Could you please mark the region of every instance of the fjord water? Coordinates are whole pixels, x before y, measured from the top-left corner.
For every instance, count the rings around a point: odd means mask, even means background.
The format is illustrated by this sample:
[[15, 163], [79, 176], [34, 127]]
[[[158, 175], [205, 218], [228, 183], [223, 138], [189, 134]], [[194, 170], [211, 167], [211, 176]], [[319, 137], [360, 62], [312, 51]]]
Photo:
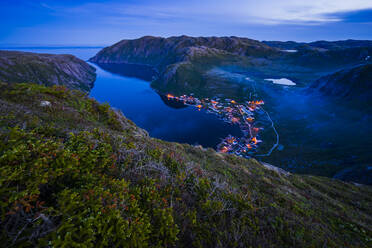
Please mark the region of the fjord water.
[[126, 77], [108, 72], [93, 64], [97, 70], [97, 79], [90, 95], [101, 102], [108, 102], [112, 106], [121, 110], [125, 116], [133, 121], [139, 126], [147, 130], [152, 137], [160, 138], [169, 141], [173, 141], [192, 144], [199, 144], [205, 147], [214, 147], [225, 137], [229, 134], [237, 135], [241, 134], [237, 125], [232, 125], [224, 122], [212, 114], [208, 114], [204, 111], [199, 111], [192, 107], [177, 108], [173, 107], [159, 96], [155, 91], [151, 89], [149, 82], [136, 78]]
[[[121, 110], [125, 116], [134, 122], [135, 124], [149, 132], [150, 136], [168, 141], [202, 145], [204, 147], [210, 147], [215, 148], [218, 143], [229, 134], [240, 136], [241, 132], [238, 126], [229, 124], [217, 118], [215, 115], [209, 114], [202, 110], [198, 111], [192, 107], [182, 107], [174, 106], [163, 99], [150, 87], [150, 82], [132, 77], [123, 76], [127, 71], [114, 73], [108, 72], [96, 65], [92, 64], [97, 70], [97, 78], [93, 88], [89, 95], [102, 103], [107, 102], [113, 107]], [[29, 48], [14, 48], [5, 50], [18, 50], [30, 52], [57, 54], [72, 54], [86, 61], [98, 52], [101, 48], [86, 48], [82, 47], [76, 48], [51, 48], [47, 47]], [[131, 68], [132, 71], [137, 68]]]
[[[270, 115], [280, 136], [279, 145], [270, 156], [256, 157], [261, 160], [283, 168], [289, 171], [310, 174], [315, 174], [363, 183], [372, 184], [372, 170], [370, 150], [372, 146], [372, 134], [370, 130], [371, 117], [363, 112], [330, 102], [322, 96], [303, 93], [302, 87], [280, 85], [264, 80], [277, 76], [268, 74], [261, 77], [250, 72], [227, 71], [218, 69], [220, 77], [228, 78], [231, 83], [243, 83], [251, 93], [257, 90], [258, 94], [265, 102], [265, 108]], [[238, 127], [231, 125], [220, 120], [214, 115], [188, 107], [175, 106], [158, 95], [150, 86], [151, 82], [128, 76], [128, 70], [121, 71], [115, 68], [109, 72], [93, 64], [97, 69], [97, 79], [90, 95], [100, 102], [107, 102], [113, 107], [121, 110], [125, 116], [149, 132], [150, 136], [170, 141], [202, 145], [206, 147], [215, 147], [221, 140], [229, 134], [240, 137], [241, 133]], [[72, 54], [86, 61], [98, 52], [101, 48], [16, 48], [15, 50], [44, 53], [63, 54]], [[263, 142], [260, 146], [263, 154], [275, 143], [275, 137], [270, 127], [266, 127], [261, 136]], [[139, 72], [147, 75], [143, 78], [148, 78], [147, 69], [138, 68]], [[136, 68], [130, 68], [133, 73]]]

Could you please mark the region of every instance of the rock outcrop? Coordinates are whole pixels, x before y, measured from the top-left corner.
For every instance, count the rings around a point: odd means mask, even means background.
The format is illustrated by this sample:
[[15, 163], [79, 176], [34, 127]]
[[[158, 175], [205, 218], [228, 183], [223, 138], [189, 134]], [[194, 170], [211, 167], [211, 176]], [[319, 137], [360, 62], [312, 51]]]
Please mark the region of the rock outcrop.
[[89, 91], [93, 86], [96, 77], [95, 68], [91, 66], [84, 61], [79, 59], [72, 55], [64, 55], [44, 54], [13, 51], [0, 51], [0, 81], [7, 82], [30, 82], [48, 86], [53, 85], [63, 85], [71, 89], [78, 89], [84, 91]]

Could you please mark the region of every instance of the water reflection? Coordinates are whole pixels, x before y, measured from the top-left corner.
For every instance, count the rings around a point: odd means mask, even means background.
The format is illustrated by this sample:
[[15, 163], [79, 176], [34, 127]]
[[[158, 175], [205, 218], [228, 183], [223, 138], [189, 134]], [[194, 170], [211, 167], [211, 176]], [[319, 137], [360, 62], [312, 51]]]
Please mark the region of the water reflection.
[[186, 105], [181, 101], [173, 99], [171, 99], [164, 95], [160, 95], [161, 100], [168, 106], [172, 108], [179, 109], [185, 108], [189, 106]]
[[103, 63], [98, 63], [97, 66], [98, 66], [105, 70], [115, 74], [127, 77], [133, 77], [141, 79], [145, 81], [151, 81], [157, 76], [157, 72], [153, 67], [145, 65], [137, 64], [123, 64]]
[[[124, 76], [122, 75], [128, 75], [125, 70], [115, 73], [111, 73], [121, 68], [110, 69], [110, 72], [96, 65], [92, 64], [97, 70], [97, 79], [90, 95], [101, 102], [107, 102], [112, 106], [116, 108], [121, 109], [124, 115], [149, 132], [151, 136], [165, 140], [193, 144], [199, 144], [205, 147], [211, 147], [215, 148], [218, 143], [229, 134], [236, 136], [241, 136], [242, 134], [238, 126], [226, 123], [213, 114], [209, 114], [204, 111], [198, 111], [193, 108], [185, 106], [182, 102], [173, 102], [161, 96], [151, 89], [149, 82], [137, 78]], [[134, 75], [132, 71], [130, 75]]]

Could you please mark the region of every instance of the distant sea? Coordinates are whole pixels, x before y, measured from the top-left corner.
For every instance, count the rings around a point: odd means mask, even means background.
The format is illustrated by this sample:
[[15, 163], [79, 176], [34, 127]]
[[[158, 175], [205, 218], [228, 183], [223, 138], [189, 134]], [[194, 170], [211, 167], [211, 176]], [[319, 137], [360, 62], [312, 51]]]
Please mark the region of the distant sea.
[[60, 54], [71, 54], [76, 56], [77, 57], [86, 61], [93, 56], [100, 50], [104, 47], [102, 46], [16, 46], [18, 47], [10, 46], [5, 46], [1, 47], [0, 45], [0, 50], [20, 51], [31, 52], [39, 53]]

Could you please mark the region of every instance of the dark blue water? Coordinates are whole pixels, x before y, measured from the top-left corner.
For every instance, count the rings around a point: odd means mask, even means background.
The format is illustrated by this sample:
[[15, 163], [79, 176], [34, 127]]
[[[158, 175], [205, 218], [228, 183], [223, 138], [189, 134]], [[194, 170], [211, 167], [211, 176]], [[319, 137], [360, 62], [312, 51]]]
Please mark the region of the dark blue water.
[[[219, 119], [214, 114], [209, 114], [203, 111], [199, 111], [192, 107], [187, 107], [181, 108], [163, 100], [150, 86], [150, 82], [133, 77], [123, 76], [126, 75], [133, 75], [132, 71], [137, 68], [126, 68], [122, 71], [118, 70], [112, 70], [116, 73], [111, 73], [91, 63], [97, 70], [97, 79], [91, 92], [90, 96], [101, 102], [108, 102], [112, 107], [120, 109], [126, 117], [130, 119], [140, 127], [148, 131], [150, 136], [169, 141], [173, 141], [192, 144], [199, 144], [205, 147], [215, 147], [221, 140], [230, 134], [240, 136], [241, 132], [238, 126], [226, 123]], [[99, 48], [23, 48], [5, 49], [8, 50], [20, 50], [29, 52], [33, 52], [57, 54], [72, 54], [86, 61], [100, 50]]]
[[208, 147], [215, 147], [221, 140], [229, 134], [236, 135], [241, 135], [240, 131], [237, 125], [233, 125], [226, 123], [219, 119], [215, 115], [206, 113], [205, 111], [199, 111], [193, 107], [186, 107], [182, 108], [168, 106], [172, 103], [166, 102], [151, 88], [149, 82], [139, 79], [131, 77], [126, 77], [108, 72], [93, 64], [97, 70], [97, 79], [90, 95], [101, 102], [108, 102], [112, 106], [121, 110], [125, 116], [133, 121], [139, 126], [147, 130], [152, 137], [160, 138], [169, 141], [174, 141], [192, 144], [199, 144]]
[[[340, 105], [320, 96], [304, 94], [301, 90], [294, 87], [285, 87], [271, 84], [253, 75], [249, 71], [238, 76], [227, 71], [225, 78], [230, 78], [231, 82], [240, 81], [245, 82], [247, 77], [254, 78], [252, 82], [247, 82], [247, 86], [252, 92], [257, 90], [260, 96], [265, 102], [265, 108], [273, 120], [280, 136], [280, 149], [276, 149], [269, 157], [260, 157], [260, 159], [291, 171], [329, 176], [333, 176], [340, 179], [372, 184], [371, 155], [371, 117], [366, 117], [364, 112]], [[220, 140], [229, 134], [240, 136], [239, 128], [223, 122], [213, 115], [198, 111], [191, 107], [183, 107], [161, 98], [150, 86], [151, 74], [148, 68], [142, 69], [135, 66], [123, 68], [108, 68], [102, 69], [97, 67], [97, 80], [90, 95], [101, 102], [107, 102], [112, 106], [121, 110], [130, 119], [149, 132], [151, 136], [170, 141], [184, 142], [191, 144], [200, 144], [206, 147], [215, 147]], [[100, 48], [17, 48], [8, 50], [20, 50], [34, 52], [60, 54], [72, 54], [86, 61], [98, 52]], [[269, 127], [262, 131], [262, 149], [269, 149], [276, 140]], [[140, 71], [142, 80], [134, 77]], [[271, 79], [277, 75], [268, 75]]]

